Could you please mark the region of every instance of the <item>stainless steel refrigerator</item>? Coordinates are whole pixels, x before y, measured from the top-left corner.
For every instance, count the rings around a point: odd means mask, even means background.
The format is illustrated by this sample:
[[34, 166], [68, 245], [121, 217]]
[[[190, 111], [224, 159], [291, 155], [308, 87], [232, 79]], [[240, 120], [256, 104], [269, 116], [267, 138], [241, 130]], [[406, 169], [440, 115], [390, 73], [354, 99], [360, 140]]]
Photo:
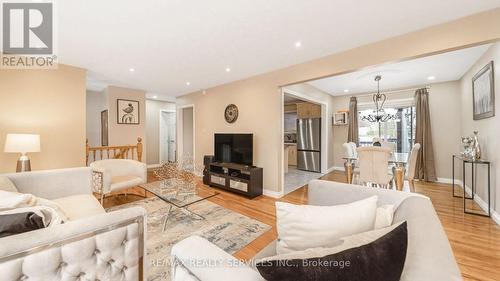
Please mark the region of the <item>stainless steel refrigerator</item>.
[[308, 171], [317, 172], [321, 172], [321, 118], [309, 118], [305, 119], [297, 119], [297, 165], [298, 169]]

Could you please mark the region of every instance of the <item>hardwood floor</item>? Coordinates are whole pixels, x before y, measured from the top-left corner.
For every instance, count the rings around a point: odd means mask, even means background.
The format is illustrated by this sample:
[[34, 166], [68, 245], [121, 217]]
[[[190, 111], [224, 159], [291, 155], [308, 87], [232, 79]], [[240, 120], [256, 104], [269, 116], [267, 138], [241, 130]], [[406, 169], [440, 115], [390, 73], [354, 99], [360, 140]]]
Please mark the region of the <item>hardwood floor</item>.
[[[460, 269], [465, 280], [480, 280], [495, 281], [500, 280], [500, 227], [492, 220], [488, 218], [464, 214], [462, 207], [463, 201], [459, 198], [453, 198], [451, 194], [451, 184], [423, 183], [416, 182], [416, 192], [430, 197], [446, 232]], [[261, 196], [252, 200], [224, 191], [218, 190], [220, 194], [208, 200], [227, 208], [270, 225], [273, 228], [233, 255], [238, 258], [248, 260], [276, 238], [275, 217], [275, 209], [274, 204], [277, 200], [266, 196]], [[143, 199], [142, 197], [130, 194], [144, 195], [144, 191], [138, 188], [130, 189], [129, 196], [116, 196], [105, 199], [105, 207]], [[278, 200], [298, 204], [307, 204], [307, 186], [304, 186]], [[335, 171], [322, 177], [322, 179], [341, 182], [345, 182], [345, 178], [342, 172]], [[156, 180], [153, 174], [149, 172], [147, 180], [152, 181]], [[207, 189], [211, 188], [199, 183], [200, 188]]]

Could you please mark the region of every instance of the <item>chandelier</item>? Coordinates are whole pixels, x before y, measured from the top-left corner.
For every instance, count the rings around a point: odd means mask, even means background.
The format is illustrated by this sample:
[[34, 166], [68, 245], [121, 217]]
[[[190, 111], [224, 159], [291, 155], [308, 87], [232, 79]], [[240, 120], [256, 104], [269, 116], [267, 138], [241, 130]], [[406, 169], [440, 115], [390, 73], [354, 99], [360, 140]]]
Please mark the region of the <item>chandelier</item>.
[[372, 114], [368, 114], [360, 117], [362, 121], [366, 121], [374, 123], [376, 122], [380, 123], [381, 122], [385, 122], [391, 120], [395, 120], [399, 117], [395, 114], [390, 114], [386, 113], [383, 107], [387, 98], [385, 94], [380, 94], [380, 80], [383, 78], [379, 75], [377, 75], [374, 80], [377, 82], [377, 93], [373, 95], [372, 99], [375, 105], [375, 109]]

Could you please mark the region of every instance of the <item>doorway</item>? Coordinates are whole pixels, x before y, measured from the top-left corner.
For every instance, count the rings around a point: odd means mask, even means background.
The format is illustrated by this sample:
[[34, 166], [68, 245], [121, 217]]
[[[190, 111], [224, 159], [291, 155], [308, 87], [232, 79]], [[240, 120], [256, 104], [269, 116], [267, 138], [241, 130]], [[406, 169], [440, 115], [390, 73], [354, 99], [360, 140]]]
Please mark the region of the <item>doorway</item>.
[[309, 95], [283, 88], [282, 91], [282, 117], [283, 122], [282, 133], [283, 131], [282, 153], [283, 157], [281, 162], [283, 171], [283, 196], [307, 184], [310, 180], [319, 178], [326, 173], [327, 168], [328, 142], [328, 121], [327, 116], [328, 108], [328, 104], [323, 101], [309, 96]]
[[175, 162], [177, 159], [176, 129], [176, 115], [175, 111], [162, 110], [160, 113], [160, 137], [159, 141], [160, 147], [160, 164], [168, 162]]

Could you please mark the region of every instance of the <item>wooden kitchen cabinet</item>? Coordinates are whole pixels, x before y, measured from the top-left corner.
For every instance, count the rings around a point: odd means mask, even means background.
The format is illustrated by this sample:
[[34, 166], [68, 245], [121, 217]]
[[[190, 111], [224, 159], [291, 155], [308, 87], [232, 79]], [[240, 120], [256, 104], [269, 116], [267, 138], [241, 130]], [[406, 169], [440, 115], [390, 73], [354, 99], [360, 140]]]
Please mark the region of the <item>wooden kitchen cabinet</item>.
[[284, 107], [284, 112], [287, 113], [296, 112], [297, 110], [297, 104], [285, 104]]
[[298, 103], [297, 106], [297, 114], [298, 118], [302, 119], [303, 118], [321, 118], [321, 106], [319, 105], [314, 104], [310, 103]]
[[288, 165], [292, 166], [296, 166], [297, 164], [297, 147], [294, 145], [290, 145], [288, 151]]

